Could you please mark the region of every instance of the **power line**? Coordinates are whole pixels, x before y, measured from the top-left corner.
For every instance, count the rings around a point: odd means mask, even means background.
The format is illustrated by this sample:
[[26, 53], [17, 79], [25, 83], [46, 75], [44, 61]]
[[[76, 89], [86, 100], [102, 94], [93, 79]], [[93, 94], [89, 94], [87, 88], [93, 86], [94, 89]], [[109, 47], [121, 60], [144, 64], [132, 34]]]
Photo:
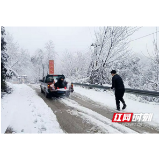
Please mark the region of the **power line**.
[[138, 30], [144, 26], [140, 27], [135, 27], [127, 31], [129, 34]]
[[134, 27], [128, 30], [129, 31], [134, 29], [138, 27], [137, 26], [135, 27]]
[[154, 32], [150, 34], [146, 35], [142, 37], [140, 37], [136, 39], [129, 41], [130, 42], [138, 40], [142, 38], [144, 38], [151, 35], [155, 33], [158, 33], [159, 31], [155, 32]]

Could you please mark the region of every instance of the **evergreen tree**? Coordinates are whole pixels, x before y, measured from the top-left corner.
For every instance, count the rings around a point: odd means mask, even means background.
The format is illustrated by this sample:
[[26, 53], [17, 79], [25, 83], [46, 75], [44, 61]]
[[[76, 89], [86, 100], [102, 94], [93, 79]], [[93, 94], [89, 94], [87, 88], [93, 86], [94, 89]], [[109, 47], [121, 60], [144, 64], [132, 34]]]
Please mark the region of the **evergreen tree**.
[[4, 92], [6, 91], [6, 85], [5, 81], [7, 76], [7, 70], [5, 64], [6, 63], [9, 56], [6, 54], [6, 43], [4, 39], [5, 33], [5, 28], [3, 27], [1, 27], [1, 91]]

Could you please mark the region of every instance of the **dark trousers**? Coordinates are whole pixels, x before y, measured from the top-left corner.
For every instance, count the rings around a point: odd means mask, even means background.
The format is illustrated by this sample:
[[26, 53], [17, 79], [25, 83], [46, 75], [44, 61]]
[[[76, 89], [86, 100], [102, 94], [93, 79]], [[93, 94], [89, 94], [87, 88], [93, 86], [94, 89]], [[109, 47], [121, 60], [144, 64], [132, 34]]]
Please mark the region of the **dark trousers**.
[[120, 100], [123, 104], [124, 106], [125, 104], [125, 102], [123, 98], [125, 90], [126, 89], [118, 89], [116, 90], [115, 91], [115, 96], [117, 109], [120, 109]]

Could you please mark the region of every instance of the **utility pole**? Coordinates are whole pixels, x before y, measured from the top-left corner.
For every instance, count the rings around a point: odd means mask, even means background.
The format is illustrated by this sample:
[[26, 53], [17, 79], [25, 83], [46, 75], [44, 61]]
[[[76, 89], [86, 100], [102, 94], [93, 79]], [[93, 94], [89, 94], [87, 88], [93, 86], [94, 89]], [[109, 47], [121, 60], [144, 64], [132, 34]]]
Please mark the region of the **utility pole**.
[[93, 51], [91, 59], [92, 59], [91, 62], [91, 69], [90, 80], [92, 85], [94, 82], [94, 72], [96, 68], [98, 63], [97, 61], [98, 60], [94, 58], [96, 57], [97, 59], [97, 47], [101, 45], [97, 45], [96, 43], [92, 43], [91, 46], [92, 47], [94, 47], [94, 51]]
[[[95, 43], [92, 43], [91, 46], [94, 46], [94, 55], [97, 56], [97, 47], [101, 46]], [[94, 64], [95, 63], [96, 67], [98, 62], [97, 61], [92, 63]], [[94, 65], [93, 66], [94, 68]]]

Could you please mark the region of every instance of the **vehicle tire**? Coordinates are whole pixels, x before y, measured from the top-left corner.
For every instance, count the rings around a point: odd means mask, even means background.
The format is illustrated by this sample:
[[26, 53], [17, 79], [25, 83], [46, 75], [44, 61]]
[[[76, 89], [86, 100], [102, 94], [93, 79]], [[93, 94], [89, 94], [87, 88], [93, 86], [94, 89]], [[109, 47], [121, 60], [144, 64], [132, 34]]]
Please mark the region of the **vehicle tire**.
[[47, 98], [51, 98], [50, 94], [46, 92], [45, 93], [45, 97]]
[[41, 93], [45, 93], [44, 92], [41, 87]]
[[71, 96], [70, 95], [70, 92], [66, 92], [65, 95], [67, 97]]

